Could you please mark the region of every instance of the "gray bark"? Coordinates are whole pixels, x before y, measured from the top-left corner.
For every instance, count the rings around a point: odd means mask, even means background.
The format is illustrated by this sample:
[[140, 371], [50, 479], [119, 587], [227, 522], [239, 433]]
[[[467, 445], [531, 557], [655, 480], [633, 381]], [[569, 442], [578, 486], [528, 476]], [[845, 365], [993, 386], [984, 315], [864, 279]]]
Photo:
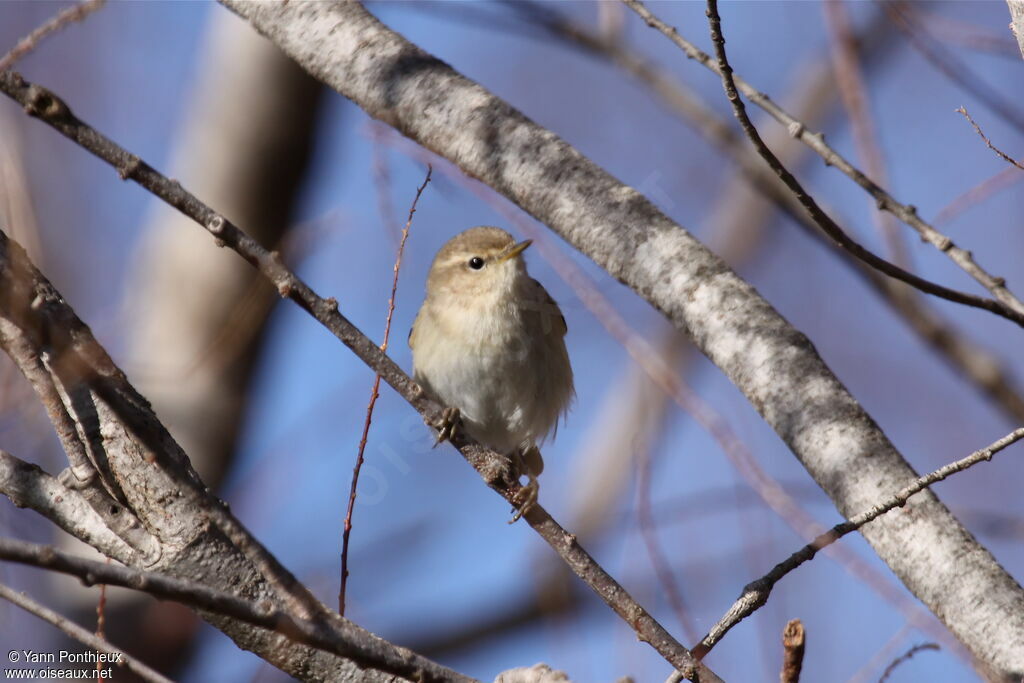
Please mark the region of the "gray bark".
[[1016, 39], [1020, 48], [1023, 58], [1024, 56], [1024, 0], [1007, 0], [1011, 18], [1010, 28]]
[[[66, 388], [68, 413], [79, 416], [87, 406], [91, 415], [77, 433], [58, 432], [66, 451], [82, 450], [69, 442], [79, 437], [86, 442], [85, 449], [102, 459], [103, 467], [94, 473], [117, 495], [101, 505], [81, 492], [87, 490], [82, 483], [67, 485], [4, 453], [0, 458], [0, 490], [17, 504], [35, 509], [81, 540], [115, 558], [142, 569], [168, 574], [256, 601], [267, 600], [278, 603], [278, 595], [255, 565], [218, 529], [190, 493], [200, 481], [181, 449], [158, 421], [147, 401], [141, 397], [52, 285], [30, 264], [24, 251], [0, 232], [0, 345], [43, 397], [45, 380], [34, 372], [44, 358], [52, 358], [53, 382]], [[250, 650], [294, 677], [317, 681], [396, 681], [395, 676], [357, 666], [352, 660], [300, 645], [277, 633], [214, 614], [202, 615], [236, 642], [239, 647]], [[384, 642], [351, 625], [377, 643]], [[142, 529], [149, 543], [139, 542]], [[73, 474], [60, 479], [75, 480]]]
[[[622, 184], [555, 135], [383, 25], [356, 3], [254, 3], [241, 0], [221, 0], [309, 71], [368, 112], [503, 193], [653, 305], [686, 334], [736, 384], [847, 517], [868, 508], [916, 478], [915, 472], [819, 357], [811, 343], [717, 257], [633, 189]], [[1024, 591], [929, 491], [862, 530], [877, 553], [904, 582], [998, 678], [1024, 676]]]

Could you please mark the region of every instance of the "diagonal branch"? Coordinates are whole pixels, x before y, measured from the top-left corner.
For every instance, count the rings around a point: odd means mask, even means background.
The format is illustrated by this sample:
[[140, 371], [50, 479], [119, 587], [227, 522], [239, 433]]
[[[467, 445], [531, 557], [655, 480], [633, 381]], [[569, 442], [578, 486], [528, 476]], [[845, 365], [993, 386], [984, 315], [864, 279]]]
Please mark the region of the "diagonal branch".
[[[438, 422], [445, 408], [429, 397], [376, 345], [339, 312], [337, 300], [320, 298], [310, 287], [285, 267], [277, 253], [267, 251], [249, 236], [183, 188], [76, 117], [59, 97], [11, 72], [0, 73], [0, 89], [20, 102], [29, 112], [116, 168], [122, 178], [133, 180], [207, 229], [220, 245], [230, 247], [267, 277], [282, 297], [290, 298], [325, 326], [422, 414], [428, 423]], [[634, 630], [678, 670], [704, 682], [720, 680], [711, 670], [693, 658], [645, 609], [580, 546], [574, 535], [565, 530], [539, 505], [534, 505], [523, 517], [565, 561]], [[328, 617], [309, 592], [227, 513], [219, 502], [212, 502], [197, 491], [191, 476], [183, 487], [203, 512], [208, 514], [226, 536], [269, 578], [276, 577], [277, 592], [296, 615]], [[451, 441], [491, 487], [513, 505], [517, 505], [518, 482], [511, 481], [506, 458], [459, 435]], [[157, 452], [164, 436], [162, 428], [138, 419], [129, 402], [103, 384], [95, 386], [103, 398], [151, 452]]]
[[766, 603], [774, 586], [785, 576], [815, 556], [817, 552], [896, 508], [905, 506], [911, 497], [932, 485], [983, 461], [991, 460], [993, 455], [1024, 438], [1024, 427], [1014, 431], [988, 446], [919, 478], [909, 485], [870, 508], [821, 534], [785, 560], [777, 564], [769, 573], [745, 586], [741, 596], [705, 637], [698, 648], [702, 652], [710, 650], [733, 627]]

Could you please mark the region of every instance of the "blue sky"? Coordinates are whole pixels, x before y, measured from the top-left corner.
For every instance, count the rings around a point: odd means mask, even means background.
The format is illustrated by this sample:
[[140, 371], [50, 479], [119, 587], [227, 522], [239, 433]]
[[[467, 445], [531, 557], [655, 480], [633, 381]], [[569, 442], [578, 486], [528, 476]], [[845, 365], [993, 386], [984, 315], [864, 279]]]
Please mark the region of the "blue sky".
[[[377, 407], [354, 524], [349, 617], [378, 634], [409, 644], [530, 597], [550, 552], [526, 524], [507, 525], [508, 508], [449, 447], [422, 449], [428, 433], [405, 403], [385, 388]], [[711, 216], [734, 170], [639, 85], [609, 65], [547, 41], [453, 20], [461, 3], [422, 8], [391, 1], [370, 6], [384, 22], [558, 133], [625, 182], [645, 190], [674, 219], [706, 241], [714, 233]], [[330, 605], [336, 600], [340, 527], [372, 374], [296, 306], [281, 304], [273, 314], [237, 463], [223, 490], [237, 516]], [[1001, 437], [1014, 426], [939, 360], [835, 256], [778, 218], [754, 257], [739, 269], [784, 316], [811, 338], [822, 355], [917, 470], [931, 470]], [[115, 3], [49, 41], [19, 66], [26, 76], [59, 92], [80, 116], [160, 169], [167, 170], [182, 112], [198, 70], [205, 22], [223, 7], [199, 2]], [[745, 585], [802, 544], [784, 522], [755, 502], [711, 438], [683, 413], [674, 409], [653, 457], [652, 503], [660, 515], [658, 534], [695, 622], [706, 631]], [[33, 199], [50, 257], [44, 269], [115, 356], [126, 348], [118, 315], [128, 264], [157, 201], [7, 103], [0, 103], [0, 116], [11, 121], [28, 164]], [[889, 56], [868, 72], [869, 97], [894, 195], [930, 219], [953, 198], [1005, 168], [953, 109], [965, 104], [990, 138], [1012, 155], [1024, 156], [1024, 135], [944, 77], [897, 35]], [[383, 328], [394, 251], [378, 209], [368, 117], [339, 95], [330, 96], [323, 110], [311, 172], [294, 219], [325, 228], [298, 271], [320, 294], [336, 296], [345, 314], [376, 340]], [[778, 636], [787, 619], [801, 617], [808, 628], [806, 680], [848, 680], [905, 624], [900, 612], [830, 559], [819, 557], [780, 583], [768, 606], [734, 630], [707, 660], [727, 680], [775, 680], [781, 655]], [[580, 614], [545, 620], [470, 650], [441, 654], [444, 663], [486, 681], [508, 667], [546, 662], [581, 681], [663, 680], [668, 667], [595, 598], [584, 592]], [[546, 449], [540, 501], [559, 519], [567, 519], [578, 473], [588, 466], [583, 446], [632, 361], [535, 249], [528, 264], [566, 312], [578, 398], [566, 426]], [[828, 38], [819, 3], [762, 1], [723, 4], [723, 21], [734, 69], [785, 106], [809, 66], [826, 59]], [[399, 286], [391, 354], [405, 369], [412, 365], [403, 339], [421, 300], [429, 261], [442, 242], [469, 225], [509, 223], [458, 179], [437, 172], [419, 205]], [[782, 443], [718, 370], [701, 358], [686, 375], [689, 386], [725, 418], [767, 471], [800, 492], [800, 502], [824, 525], [840, 518]], [[1019, 292], [1024, 289], [1021, 185], [1016, 185], [963, 214], [943, 229]], [[676, 634], [680, 628], [653, 573], [637, 524], [633, 472], [619, 499], [608, 501], [618, 520], [589, 550]], [[1021, 518], [1019, 453], [1011, 452], [936, 488], [939, 495], [970, 524], [983, 513]], [[865, 194], [814, 157], [797, 168], [800, 177], [851, 233], [874, 250], [881, 250]], [[730, 115], [719, 81], [626, 11], [624, 41], [694, 90], [716, 111]], [[184, 680], [277, 680], [273, 671], [208, 626]], [[933, 300], [931, 305], [1024, 376], [1019, 328], [988, 314]], [[649, 306], [549, 232], [546, 240], [585, 270], [638, 334], [657, 341], [668, 326]], [[1024, 92], [1024, 61], [952, 46], [951, 50], [1003, 94]], [[963, 681], [973, 675], [963, 660], [946, 650], [919, 654], [889, 680]], [[383, 150], [392, 178], [390, 204], [402, 218], [426, 169], [398, 143]], [[918, 5], [929, 14], [1005, 33], [1008, 15], [1001, 1]], [[975, 293], [975, 283], [900, 225], [918, 274]], [[58, 9], [54, 2], [0, 4], [0, 45], [6, 46]], [[703, 3], [660, 3], [650, 7], [706, 50], [709, 46]], [[1012, 574], [1024, 576], [1024, 551], [1018, 537], [987, 533], [973, 529]], [[48, 528], [3, 503], [0, 510], [7, 534], [47, 541]], [[838, 106], [823, 128], [832, 146], [856, 160], [848, 122]], [[26, 623], [20, 636], [32, 645], [53, 636], [47, 628], [6, 613], [1, 624]], [[893, 584], [897, 581], [858, 536], [842, 541]], [[566, 2], [554, 6], [589, 26], [598, 18], [594, 3]], [[891, 657], [930, 636], [913, 629], [900, 635]], [[876, 6], [852, 2], [848, 10], [861, 23]], [[716, 491], [715, 511], [685, 505]], [[32, 587], [30, 574], [18, 571], [17, 580]], [[866, 672], [876, 680], [887, 660]], [[775, 125], [754, 112], [763, 130]], [[54, 454], [38, 458], [56, 469]]]

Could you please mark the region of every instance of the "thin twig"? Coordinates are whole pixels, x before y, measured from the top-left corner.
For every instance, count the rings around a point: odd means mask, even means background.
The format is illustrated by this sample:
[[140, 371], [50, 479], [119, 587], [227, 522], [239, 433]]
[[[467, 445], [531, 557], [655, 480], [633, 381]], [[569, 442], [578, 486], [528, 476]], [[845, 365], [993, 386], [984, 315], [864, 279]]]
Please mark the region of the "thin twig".
[[[341, 561], [341, 576], [338, 600], [339, 614], [344, 615], [345, 609], [347, 580], [349, 575], [348, 564], [348, 555], [353, 513], [357, 494], [357, 485], [362, 465], [374, 408], [379, 395], [381, 376], [376, 374], [367, 408], [361, 437], [358, 447], [356, 462], [354, 466], [346, 515], [344, 522]], [[391, 326], [395, 305], [399, 274], [405, 246], [419, 199], [431, 179], [432, 167], [428, 165], [426, 177], [417, 190], [409, 210], [408, 217], [402, 231], [393, 268], [393, 278], [383, 338], [380, 348], [382, 353], [387, 351]]]
[[0, 71], [8, 70], [20, 59], [36, 48], [38, 44], [42, 39], [74, 22], [82, 20], [103, 6], [106, 0], [85, 0], [78, 4], [61, 10], [58, 14], [23, 38], [5, 55], [0, 60]]
[[51, 547], [0, 537], [0, 559], [37, 567], [77, 577], [87, 586], [100, 582], [145, 592], [150, 595], [234, 618], [279, 633], [290, 640], [346, 658], [365, 666], [414, 680], [424, 677], [428, 680], [455, 683], [475, 683], [473, 679], [431, 661], [406, 649], [393, 645], [342, 619], [332, 624], [296, 619], [267, 600], [255, 602], [192, 582], [157, 573], [95, 561], [61, 552]]
[[979, 126], [970, 115], [963, 105], [955, 110], [957, 112], [963, 115], [973, 127], [975, 131], [985, 143], [988, 148], [1005, 161], [1011, 164], [1019, 169], [1024, 170], [1024, 164], [1011, 157], [996, 147], [982, 131]]
[[107, 654], [111, 658], [95, 662], [99, 671], [113, 666], [122, 667], [136, 674], [140, 679], [154, 683], [173, 683], [169, 679], [110, 643], [102, 636], [93, 634], [65, 617], [6, 585], [0, 583], [0, 596], [15, 605], [56, 627], [70, 637], [80, 642], [95, 651]]
[[[1024, 316], [1024, 303], [1005, 287], [1005, 278], [992, 275], [979, 266], [970, 252], [959, 247], [947, 236], [941, 233], [918, 216], [916, 207], [899, 203], [889, 193], [874, 182], [826, 143], [823, 134], [811, 132], [804, 123], [791, 115], [743, 79], [735, 75], [735, 85], [749, 99], [822, 157], [827, 165], [834, 166], [865, 190], [875, 199], [881, 209], [888, 211], [918, 232], [922, 238], [944, 253], [956, 264], [990, 292], [1005, 308], [999, 314], [1019, 323]], [[650, 26], [663, 34], [689, 57], [720, 76], [719, 66], [710, 56], [679, 35], [678, 31], [654, 15], [638, 0], [622, 0]]]
[[[1024, 311], [1018, 313], [997, 301], [953, 290], [921, 278], [877, 256], [849, 237], [835, 221], [822, 210], [816, 201], [784, 166], [764, 142], [749, 117], [737, 90], [736, 83], [726, 57], [719, 22], [712, 20], [712, 36], [718, 61], [718, 72], [721, 76], [727, 97], [744, 132], [754, 145], [760, 155], [785, 184], [815, 221], [834, 241], [859, 259], [889, 276], [900, 280], [924, 292], [955, 302], [987, 310], [1007, 318], [1024, 327]], [[637, 0], [623, 0], [632, 6]]]
[[[321, 323], [391, 386], [431, 424], [438, 422], [445, 408], [429, 396], [364, 334], [339, 312], [337, 300], [321, 297], [284, 265], [277, 255], [268, 251], [236, 226], [183, 188], [76, 117], [64, 102], [51, 92], [10, 72], [0, 73], [0, 89], [21, 104], [24, 109], [115, 168], [123, 178], [132, 180], [198, 223], [217, 239], [217, 244], [229, 247], [255, 267], [274, 285], [281, 296], [292, 300]], [[535, 504], [523, 517], [564, 560], [568, 566], [647, 642], [678, 670], [699, 681], [718, 681], [718, 677], [669, 634], [643, 607], [584, 550], [575, 537], [558, 524], [541, 505]], [[507, 459], [460, 434], [450, 441], [492, 488], [514, 506], [518, 505], [519, 482], [509, 481]], [[252, 548], [237, 545], [246, 543], [246, 536], [233, 533], [228, 537], [263, 571], [273, 569], [281, 576], [291, 576], [274, 560], [272, 566], [251, 557]], [[303, 588], [286, 583], [274, 585], [293, 606], [296, 597], [289, 595], [287, 588]], [[129, 423], [143, 437], [150, 425]], [[109, 392], [101, 397], [115, 405], [120, 397]], [[117, 411], [125, 419], [130, 421], [132, 415]]]
[[794, 619], [789, 621], [783, 631], [783, 644], [784, 652], [783, 663], [780, 675], [780, 683], [798, 683], [802, 669], [805, 649], [805, 629], [800, 619]]
[[938, 651], [941, 649], [936, 643], [924, 643], [913, 646], [905, 653], [890, 663], [881, 676], [878, 683], [884, 683], [892, 673], [898, 666], [912, 658], [916, 653], [927, 650]]
[[896, 493], [872, 507], [842, 523], [836, 525], [775, 566], [770, 572], [746, 586], [741, 596], [701, 642], [709, 650], [734, 626], [765, 604], [776, 583], [789, 573], [815, 556], [817, 552], [895, 508], [904, 506], [913, 495], [950, 476], [983, 461], [989, 461], [994, 454], [1024, 438], [1024, 428], [1019, 428], [988, 446], [917, 479]]

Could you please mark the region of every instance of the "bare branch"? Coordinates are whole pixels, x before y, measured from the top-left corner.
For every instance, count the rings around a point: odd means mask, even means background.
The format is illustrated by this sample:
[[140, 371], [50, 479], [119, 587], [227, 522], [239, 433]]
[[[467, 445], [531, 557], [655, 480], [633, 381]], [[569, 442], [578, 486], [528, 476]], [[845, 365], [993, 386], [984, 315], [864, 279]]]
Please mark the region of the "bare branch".
[[[87, 393], [102, 429], [102, 440], [110, 467], [133, 512], [159, 541], [157, 557], [136, 556], [135, 562], [220, 588], [227, 588], [271, 603], [276, 596], [289, 615], [304, 611], [313, 615], [316, 628], [357, 628], [316, 601], [303, 586], [203, 488], [182, 451], [164, 429], [151, 410], [61, 296], [30, 262], [23, 249], [0, 232], [0, 320], [22, 332], [16, 339], [28, 347], [14, 352], [53, 353], [55, 371], [67, 385]], [[202, 615], [245, 648], [255, 652], [288, 673], [313, 680], [347, 681], [356, 680], [390, 681], [393, 674], [360, 668], [355, 660], [284, 642], [277, 633], [208, 611]], [[8, 338], [0, 336], [0, 345], [11, 351]]]
[[1024, 164], [1011, 157], [993, 145], [987, 136], [982, 132], [979, 126], [970, 115], [967, 111], [965, 107], [962, 106], [954, 110], [963, 115], [972, 126], [977, 134], [982, 138], [988, 148], [992, 150], [999, 157], [1019, 169], [1024, 170]]
[[[106, 522], [86, 500], [80, 490], [67, 486], [58, 479], [52, 477], [36, 465], [21, 460], [0, 449], [0, 493], [8, 497], [15, 506], [32, 509], [72, 535], [98, 549], [106, 555], [126, 563], [131, 563], [137, 552], [110, 529]], [[110, 498], [108, 507], [120, 507], [119, 503]]]
[[105, 669], [113, 667], [101, 666], [105, 663], [122, 667], [136, 674], [140, 679], [154, 683], [173, 683], [168, 678], [114, 646], [104, 639], [95, 635], [61, 615], [53, 611], [4, 584], [0, 584], [0, 596], [28, 612], [51, 624], [72, 638], [84, 644], [94, 651], [105, 653], [112, 656], [102, 662], [97, 662], [97, 666]]
[[124, 587], [230, 617], [271, 630], [294, 642], [303, 644], [353, 660], [365, 666], [394, 674], [412, 680], [426, 680], [456, 683], [475, 683], [472, 679], [377, 637], [346, 620], [339, 618], [331, 625], [295, 618], [266, 601], [254, 602], [195, 583], [165, 575], [90, 560], [61, 552], [49, 547], [0, 537], [0, 559], [38, 567], [78, 577], [87, 585], [104, 584]]
[[708, 650], [724, 636], [727, 631], [766, 603], [775, 584], [790, 572], [811, 559], [821, 550], [849, 533], [860, 529], [865, 525], [892, 510], [905, 506], [910, 498], [933, 484], [983, 461], [989, 461], [994, 454], [1024, 438], [1024, 428], [1020, 428], [988, 446], [919, 478], [909, 485], [870, 508], [825, 532], [773, 568], [769, 573], [747, 585], [742, 595], [702, 641], [701, 645]]
[[[956, 264], [990, 292], [1009, 312], [1018, 317], [1024, 315], [1024, 303], [1005, 287], [1005, 278], [991, 275], [977, 264], [970, 252], [959, 247], [947, 236], [941, 233], [918, 216], [916, 207], [899, 203], [889, 193], [868, 177], [826, 143], [822, 133], [811, 133], [804, 123], [792, 116], [739, 76], [734, 76], [736, 86], [739, 91], [790, 131], [793, 136], [801, 140], [822, 157], [827, 165], [834, 166], [865, 190], [875, 199], [879, 208], [890, 212], [918, 232], [921, 237], [944, 253]], [[655, 16], [638, 0], [622, 0], [644, 19], [647, 24], [662, 33], [681, 49], [686, 55], [720, 76], [719, 67], [712, 58], [679, 35], [678, 31]]]
[[82, 2], [62, 10], [49, 21], [35, 29], [27, 36], [20, 40], [16, 46], [0, 59], [0, 72], [10, 69], [20, 59], [36, 48], [38, 44], [42, 39], [74, 22], [82, 20], [104, 5], [105, 0], [83, 0]]
[[[725, 60], [723, 42], [719, 36], [716, 47], [719, 57], [718, 73], [722, 76], [728, 98], [743, 129], [762, 157], [781, 179], [825, 233], [853, 255], [869, 265], [888, 275], [911, 285], [924, 292], [959, 303], [987, 310], [1007, 318], [1024, 327], [1024, 314], [1020, 314], [991, 299], [985, 299], [950, 289], [923, 279], [877, 256], [860, 245], [847, 235], [803, 188], [799, 182], [781, 163], [763, 141], [747, 115], [743, 104], [736, 89], [736, 83], [732, 76], [731, 68]], [[631, 3], [635, 0], [623, 0]]]
[[[698, 347], [735, 383], [835, 502], [842, 515], [854, 514], [917, 476], [869, 416], [829, 370], [808, 340], [778, 315], [771, 306], [682, 227], [552, 133], [383, 25], [357, 3], [257, 3], [223, 0], [308, 71], [408, 137], [447, 158], [511, 199], [648, 301], [693, 338]], [[1004, 672], [1024, 670], [1024, 655], [1016, 645], [1024, 639], [1024, 591], [933, 495], [916, 496], [906, 510], [885, 516], [861, 532], [893, 571], [979, 657]], [[958, 563], [936, 562], [935, 557], [955, 557]]]
[[[116, 168], [122, 177], [133, 180], [204, 227], [222, 245], [230, 247], [267, 277], [282, 297], [290, 298], [317, 319], [421, 413], [428, 423], [437, 423], [445, 408], [424, 393], [389, 357], [338, 311], [337, 300], [322, 298], [285, 266], [277, 253], [268, 252], [244, 232], [182, 187], [77, 118], [59, 97], [11, 72], [0, 73], [0, 89], [22, 103], [26, 110]], [[573, 535], [560, 526], [540, 505], [534, 505], [524, 517], [576, 573], [637, 632], [639, 638], [650, 644], [676, 668], [701, 681], [716, 681], [719, 677], [695, 659], [584, 550]], [[274, 585], [280, 596], [298, 616], [313, 616], [323, 609], [321, 604], [222, 507], [223, 503], [213, 502], [190, 476], [183, 487], [190, 499]], [[509, 475], [508, 459], [459, 435], [451, 441], [491, 487], [515, 507], [520, 486]], [[100, 383], [101, 396], [153, 454], [160, 452], [159, 444], [170, 438], [161, 427], [139, 419], [120, 395]], [[356, 5], [328, 6], [352, 9]], [[306, 5], [309, 9], [326, 7], [319, 5]]]

